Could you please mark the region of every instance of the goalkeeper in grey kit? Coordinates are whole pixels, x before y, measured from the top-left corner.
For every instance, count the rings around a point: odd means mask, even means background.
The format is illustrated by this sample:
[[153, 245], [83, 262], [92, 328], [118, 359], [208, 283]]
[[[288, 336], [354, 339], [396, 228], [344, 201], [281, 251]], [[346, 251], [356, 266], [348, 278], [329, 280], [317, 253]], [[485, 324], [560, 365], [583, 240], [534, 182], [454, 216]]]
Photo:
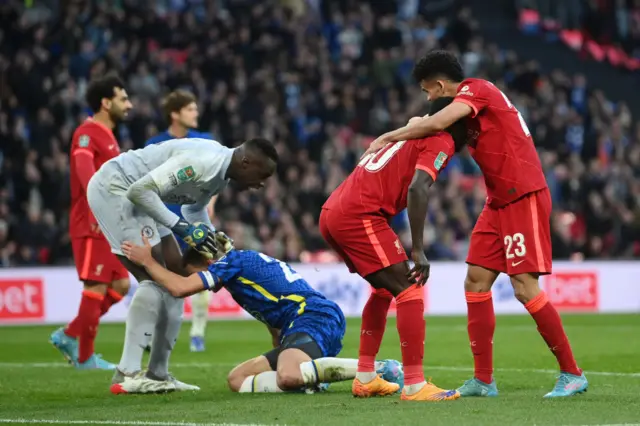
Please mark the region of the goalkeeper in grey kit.
[[[232, 181], [239, 190], [264, 187], [264, 182], [275, 172], [278, 156], [272, 143], [264, 139], [257, 138], [246, 141], [236, 149], [229, 149], [214, 141], [202, 139], [177, 139], [124, 153], [104, 164], [89, 182], [87, 193], [88, 203], [113, 252], [140, 283], [129, 307], [123, 353], [112, 382], [121, 384], [126, 393], [153, 393], [180, 390], [199, 390], [197, 386], [184, 384], [168, 374], [168, 361], [181, 326], [183, 310], [183, 299], [177, 299], [155, 283], [144, 269], [125, 258], [120, 247], [125, 240], [142, 245], [142, 235], [147, 238], [153, 247], [153, 258], [174, 272], [181, 273], [181, 253], [173, 233], [207, 257], [212, 258], [216, 250], [214, 230], [206, 210], [210, 198], [219, 193]], [[147, 372], [141, 375], [143, 351], [149, 335], [153, 335], [152, 348]], [[166, 207], [165, 203], [182, 205], [181, 211], [185, 219], [181, 219]]]

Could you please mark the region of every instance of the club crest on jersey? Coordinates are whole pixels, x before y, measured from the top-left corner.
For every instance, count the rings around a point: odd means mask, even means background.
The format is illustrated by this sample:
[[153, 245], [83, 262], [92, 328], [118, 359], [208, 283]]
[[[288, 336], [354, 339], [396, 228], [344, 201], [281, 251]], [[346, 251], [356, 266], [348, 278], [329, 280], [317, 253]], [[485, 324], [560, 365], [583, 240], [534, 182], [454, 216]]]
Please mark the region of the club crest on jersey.
[[187, 167], [180, 169], [177, 173], [177, 178], [179, 182], [184, 182], [189, 180], [193, 178], [195, 174], [194, 170], [192, 166], [187, 166]]
[[83, 148], [88, 147], [88, 146], [90, 142], [90, 137], [87, 135], [81, 135], [78, 140], [78, 145]]
[[469, 87], [470, 86], [466, 85], [462, 87], [458, 93], [458, 95], [462, 95], [473, 96], [474, 94], [474, 93], [469, 91]]
[[434, 162], [434, 165], [435, 169], [439, 171], [441, 169], [448, 157], [445, 153], [441, 151], [436, 158]]
[[141, 231], [142, 236], [143, 236], [149, 239], [153, 237], [154, 233], [154, 231], [152, 227], [150, 226], [144, 226]]

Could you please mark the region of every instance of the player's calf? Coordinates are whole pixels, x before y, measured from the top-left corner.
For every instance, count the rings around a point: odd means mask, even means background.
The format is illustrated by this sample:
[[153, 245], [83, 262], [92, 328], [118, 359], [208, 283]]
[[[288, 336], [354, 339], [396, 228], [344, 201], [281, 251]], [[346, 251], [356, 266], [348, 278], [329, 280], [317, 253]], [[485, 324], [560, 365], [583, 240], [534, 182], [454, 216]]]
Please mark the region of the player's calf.
[[563, 327], [562, 321], [558, 312], [549, 300], [545, 292], [539, 291], [537, 295], [524, 304], [525, 307], [536, 323], [538, 331], [553, 354], [556, 358], [562, 373], [567, 373], [574, 377], [583, 377], [582, 371], [578, 366], [573, 354], [572, 349], [567, 336]]
[[243, 384], [247, 378], [258, 375], [258, 374], [272, 370], [268, 360], [263, 354], [259, 356], [244, 362], [232, 369], [227, 378], [227, 383], [231, 391], [236, 392], [240, 392]]
[[516, 299], [523, 304], [526, 304], [540, 294], [541, 290], [539, 286], [538, 275], [536, 275], [526, 273], [524, 274], [519, 274], [510, 276], [510, 280], [513, 288]]
[[[496, 323], [491, 288], [499, 273], [495, 271], [480, 266], [469, 264], [465, 281], [465, 296], [467, 304], [468, 320], [467, 326], [470, 345], [474, 361], [474, 378], [480, 383], [491, 384], [493, 379], [493, 339]], [[465, 394], [476, 394], [480, 391], [475, 387], [469, 389], [467, 386]]]

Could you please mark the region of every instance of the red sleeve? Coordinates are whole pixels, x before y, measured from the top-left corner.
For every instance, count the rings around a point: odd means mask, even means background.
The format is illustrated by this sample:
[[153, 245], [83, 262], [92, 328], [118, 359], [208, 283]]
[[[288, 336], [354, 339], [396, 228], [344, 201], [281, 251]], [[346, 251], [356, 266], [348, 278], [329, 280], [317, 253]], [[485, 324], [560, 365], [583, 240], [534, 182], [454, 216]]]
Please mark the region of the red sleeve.
[[85, 124], [77, 130], [72, 144], [71, 153], [74, 157], [74, 168], [71, 172], [75, 174], [86, 193], [88, 183], [90, 179], [96, 171], [94, 164], [96, 155], [102, 145], [100, 138], [104, 136], [92, 126]]
[[92, 159], [77, 158], [75, 165], [75, 173], [79, 181], [86, 194], [89, 181], [93, 175], [96, 171], [94, 164]]
[[449, 160], [455, 152], [455, 146], [452, 137], [447, 133], [442, 133], [424, 139], [421, 143], [420, 150], [418, 154], [418, 159], [416, 163], [416, 169], [426, 171], [432, 178], [435, 181], [440, 171], [445, 167]]
[[473, 109], [472, 118], [476, 116], [483, 109], [488, 105], [489, 101], [487, 95], [486, 82], [482, 80], [472, 79], [467, 79], [460, 84], [457, 95], [454, 99], [455, 102], [461, 102], [469, 106]]

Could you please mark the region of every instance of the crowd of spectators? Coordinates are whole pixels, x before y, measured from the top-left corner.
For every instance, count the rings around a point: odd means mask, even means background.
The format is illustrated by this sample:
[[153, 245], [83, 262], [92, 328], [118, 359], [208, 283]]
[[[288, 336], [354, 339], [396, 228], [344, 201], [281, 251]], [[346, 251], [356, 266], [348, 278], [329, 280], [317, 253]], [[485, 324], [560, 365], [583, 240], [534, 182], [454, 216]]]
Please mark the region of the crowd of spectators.
[[589, 38], [600, 44], [609, 45], [620, 45], [631, 57], [640, 58], [640, 0], [514, 0], [518, 9], [528, 8], [539, 12], [543, 21], [543, 26], [549, 29], [557, 29], [580, 30]]
[[[622, 258], [640, 254], [640, 130], [624, 102], [613, 102], [582, 76], [557, 71], [543, 75], [535, 61], [523, 61], [516, 53], [482, 41], [482, 24], [474, 21], [469, 10], [450, 1], [437, 2], [441, 8], [416, 0], [381, 1], [371, 0], [180, 0], [145, 2], [125, 0], [82, 2], [22, 2], [10, 0], [0, 3], [0, 265], [68, 264], [71, 260], [68, 235], [68, 151], [73, 128], [88, 115], [82, 98], [89, 78], [115, 68], [125, 79], [135, 108], [129, 120], [115, 130], [123, 151], [141, 147], [146, 139], [166, 127], [159, 110], [161, 96], [179, 87], [196, 93], [201, 108], [200, 130], [209, 131], [229, 147], [257, 134], [275, 141], [281, 160], [277, 178], [272, 178], [262, 192], [237, 193], [227, 189], [216, 205], [216, 224], [234, 238], [239, 246], [256, 249], [287, 261], [309, 260], [327, 248], [316, 227], [320, 209], [328, 194], [346, 177], [374, 135], [405, 124], [409, 117], [425, 114], [425, 98], [410, 77], [414, 60], [432, 48], [446, 48], [459, 53], [467, 74], [496, 82], [519, 109], [528, 124], [539, 150], [554, 199], [553, 246], [555, 258]], [[432, 190], [424, 246], [430, 259], [464, 259], [469, 235], [486, 196], [479, 170], [467, 153], [454, 158]], [[410, 247], [406, 216], [401, 215], [392, 221], [406, 247]]]

